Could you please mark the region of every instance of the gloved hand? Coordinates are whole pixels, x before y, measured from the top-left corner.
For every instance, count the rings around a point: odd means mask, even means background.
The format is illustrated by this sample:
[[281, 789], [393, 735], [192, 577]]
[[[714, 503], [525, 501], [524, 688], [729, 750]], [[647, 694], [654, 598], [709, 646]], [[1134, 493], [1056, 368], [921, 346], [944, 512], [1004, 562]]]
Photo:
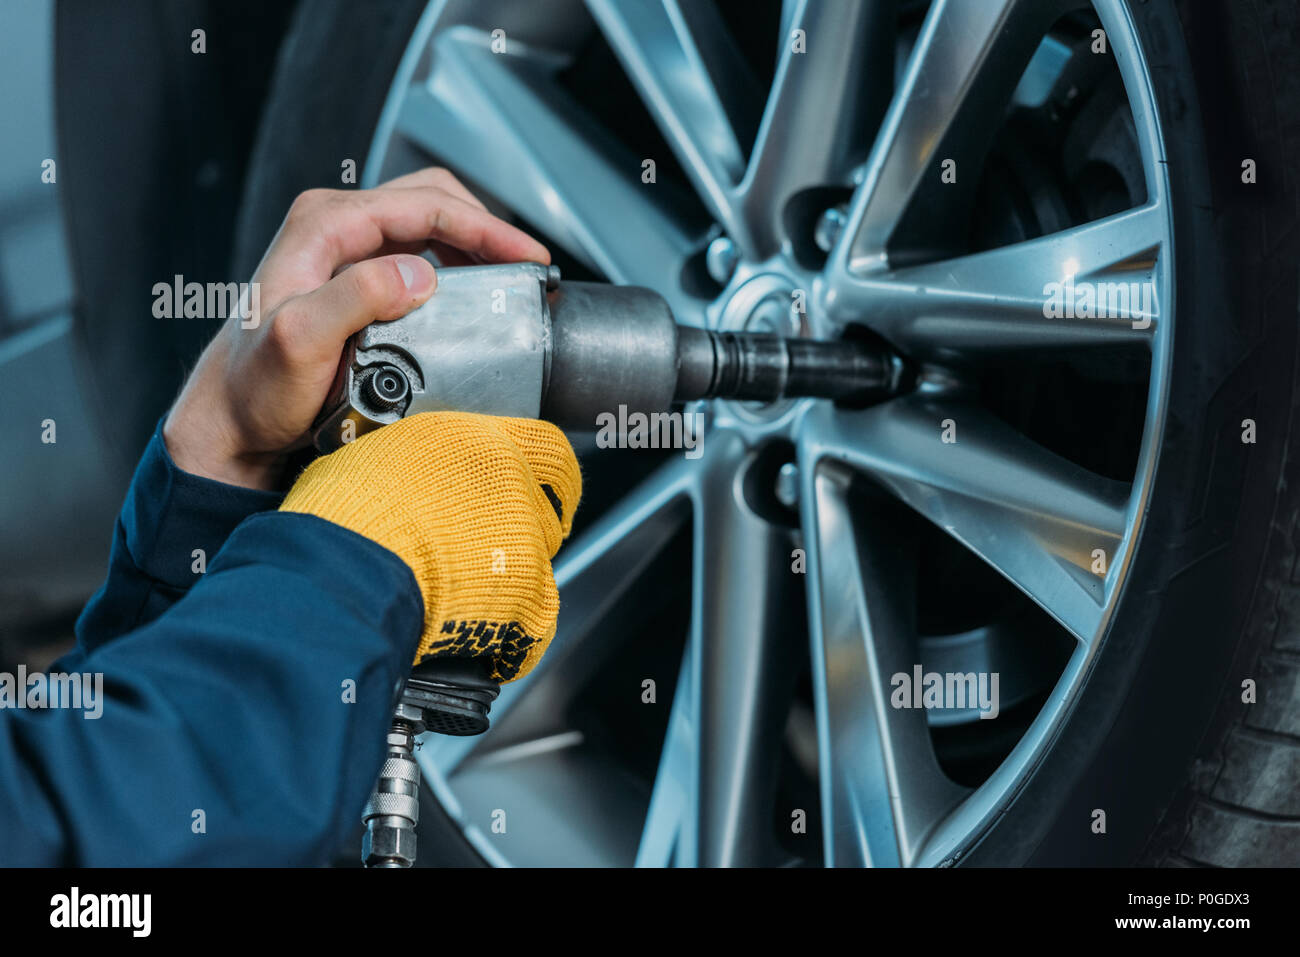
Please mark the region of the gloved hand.
[[424, 630], [415, 663], [440, 656], [490, 658], [498, 683], [524, 676], [540, 659], [555, 633], [559, 602], [550, 562], [569, 531], [581, 493], [581, 474], [570, 444], [558, 428], [544, 421], [459, 413], [422, 413], [381, 428], [310, 464], [289, 492], [280, 510], [313, 514], [361, 534], [399, 555], [413, 571], [424, 598]]

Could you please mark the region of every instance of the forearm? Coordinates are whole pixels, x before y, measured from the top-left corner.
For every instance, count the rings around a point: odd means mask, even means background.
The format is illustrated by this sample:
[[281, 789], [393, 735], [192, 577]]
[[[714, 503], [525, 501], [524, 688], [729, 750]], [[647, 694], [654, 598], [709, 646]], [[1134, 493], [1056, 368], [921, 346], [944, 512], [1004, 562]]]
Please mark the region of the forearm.
[[76, 628], [79, 653], [84, 656], [105, 643], [156, 619], [198, 582], [235, 527], [253, 513], [278, 507], [283, 495], [233, 486], [185, 472], [176, 466], [163, 439], [161, 424], [141, 457], [115, 527], [106, 581], [80, 615]]
[[352, 826], [382, 761], [383, 735], [398, 689], [412, 659], [424, 616], [420, 593], [408, 568], [393, 554], [361, 537], [313, 516], [276, 513], [253, 517], [237, 530], [190, 593], [150, 624], [88, 654], [80, 667], [103, 675], [101, 717], [87, 720], [86, 710], [0, 711], [0, 843], [8, 864], [323, 864]]

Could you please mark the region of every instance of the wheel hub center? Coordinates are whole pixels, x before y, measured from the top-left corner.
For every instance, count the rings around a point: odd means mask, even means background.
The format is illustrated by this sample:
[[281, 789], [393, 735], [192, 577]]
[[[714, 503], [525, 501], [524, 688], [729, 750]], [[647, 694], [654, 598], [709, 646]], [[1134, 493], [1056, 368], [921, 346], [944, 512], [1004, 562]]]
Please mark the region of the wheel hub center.
[[724, 302], [717, 327], [724, 331], [738, 331], [795, 337], [807, 334], [806, 311], [807, 291], [797, 289], [789, 278], [776, 273], [761, 273], [742, 282]]
[[[806, 311], [808, 295], [789, 274], [772, 270], [771, 263], [755, 268], [742, 263], [737, 269], [730, 286], [712, 307], [714, 328], [726, 332], [762, 333], [787, 337], [805, 337], [810, 334]], [[719, 399], [715, 406], [726, 424], [746, 432], [756, 429], [763, 433], [784, 428], [798, 400], [790, 399], [769, 403]]]

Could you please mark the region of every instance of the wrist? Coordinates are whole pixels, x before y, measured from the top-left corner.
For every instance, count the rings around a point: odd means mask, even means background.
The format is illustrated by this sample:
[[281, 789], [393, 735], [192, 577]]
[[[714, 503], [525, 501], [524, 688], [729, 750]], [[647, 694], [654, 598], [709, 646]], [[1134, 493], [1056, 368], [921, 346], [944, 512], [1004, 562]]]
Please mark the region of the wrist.
[[275, 490], [283, 467], [283, 456], [240, 452], [213, 415], [195, 419], [178, 405], [168, 415], [162, 430], [163, 440], [175, 466], [188, 473], [227, 484], [257, 490]]

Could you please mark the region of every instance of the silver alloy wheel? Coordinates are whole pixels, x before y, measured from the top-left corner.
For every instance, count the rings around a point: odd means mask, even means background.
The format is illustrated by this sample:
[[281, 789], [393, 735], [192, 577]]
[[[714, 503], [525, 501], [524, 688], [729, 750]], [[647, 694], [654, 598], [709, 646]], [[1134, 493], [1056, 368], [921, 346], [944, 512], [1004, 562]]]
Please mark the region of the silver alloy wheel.
[[[771, 301], [807, 292], [798, 332], [827, 339], [864, 325], [919, 362], [916, 391], [862, 412], [802, 400], [766, 410], [714, 402], [700, 459], [670, 458], [563, 549], [555, 568], [564, 608], [554, 646], [531, 676], [503, 687], [488, 736], [426, 741], [419, 758], [436, 796], [489, 862], [715, 865], [751, 862], [755, 833], [771, 827], [770, 777], [760, 742], [782, 730], [766, 699], [791, 666], [780, 643], [792, 608], [805, 605], [811, 652], [823, 860], [830, 865], [940, 865], [958, 858], [1014, 796], [1066, 719], [1102, 642], [1137, 545], [1163, 428], [1173, 321], [1172, 228], [1162, 137], [1140, 44], [1124, 0], [1092, 2], [1123, 81], [1145, 178], [1146, 201], [1121, 213], [986, 251], [939, 259], [897, 244], [918, 197], [929, 202], [944, 157], [976, 171], [1004, 107], [1051, 25], [1081, 3], [1068, 0], [933, 0], [899, 77], [892, 77], [892, 3], [784, 0], [781, 36], [803, 29], [806, 53], [784, 43], [765, 107], [746, 109], [743, 65], [707, 4], [617, 0], [524, 4], [431, 2], [397, 72], [366, 166], [366, 186], [436, 160], [449, 166], [608, 280], [650, 286], [668, 297], [682, 322], [726, 328], [771, 321]], [[1073, 639], [1072, 653], [1026, 732], [978, 787], [956, 785], [937, 764], [925, 713], [889, 707], [890, 676], [917, 663], [899, 556], [907, 536], [856, 492], [863, 477], [948, 533], [1046, 611]], [[651, 795], [635, 794], [605, 757], [584, 756], [584, 733], [555, 724], [596, 646], [609, 641], [607, 614], [674, 537], [689, 524], [693, 543], [691, 624]], [[1040, 355], [1116, 350], [1149, 354], [1150, 374], [1141, 445], [1131, 483], [1103, 478], [1051, 453], [982, 407], [965, 373], [992, 359], [1031, 363]], [[593, 21], [618, 58], [715, 224], [699, 223], [667, 183], [643, 184], [641, 157], [620, 155], [553, 80]], [[1117, 279], [1155, 289], [1152, 301], [1117, 320], [1044, 318], [1046, 284]], [[786, 231], [791, 201], [829, 183], [853, 188], [824, 266], [809, 269]], [[782, 472], [787, 498], [797, 491], [798, 530], [768, 519], [745, 486], [764, 447], [788, 441], [797, 469]], [[708, 267], [725, 282], [716, 298], [699, 298], [685, 276], [712, 241]], [[492, 833], [493, 811], [511, 809], [507, 835]], [[792, 549], [806, 549], [806, 576], [791, 574]], [[878, 117], [874, 140], [846, 117]], [[956, 443], [942, 440], [947, 419], [956, 427]]]

